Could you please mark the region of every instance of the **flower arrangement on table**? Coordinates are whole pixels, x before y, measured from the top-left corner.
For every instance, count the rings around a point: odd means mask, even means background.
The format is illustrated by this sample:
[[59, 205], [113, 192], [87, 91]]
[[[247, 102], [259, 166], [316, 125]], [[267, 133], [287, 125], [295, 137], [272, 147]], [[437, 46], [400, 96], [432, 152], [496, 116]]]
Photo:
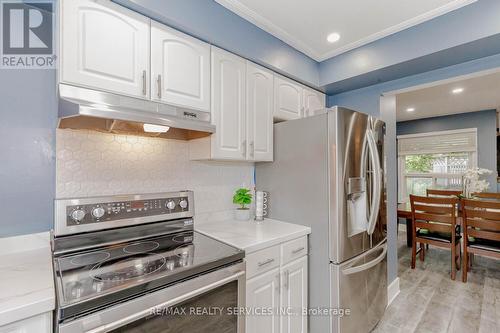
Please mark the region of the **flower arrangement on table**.
[[468, 198], [472, 198], [473, 194], [482, 192], [488, 189], [490, 185], [487, 181], [480, 178], [483, 176], [492, 174], [492, 171], [487, 169], [481, 168], [472, 168], [466, 170], [462, 178], [463, 193], [463, 197]]
[[[462, 179], [463, 183], [463, 197], [467, 199], [472, 198], [475, 193], [480, 193], [488, 189], [490, 185], [485, 179], [479, 179], [483, 176], [492, 174], [492, 170], [481, 168], [472, 168], [466, 170], [464, 174]], [[468, 236], [468, 242], [474, 242], [475, 238], [472, 236]]]

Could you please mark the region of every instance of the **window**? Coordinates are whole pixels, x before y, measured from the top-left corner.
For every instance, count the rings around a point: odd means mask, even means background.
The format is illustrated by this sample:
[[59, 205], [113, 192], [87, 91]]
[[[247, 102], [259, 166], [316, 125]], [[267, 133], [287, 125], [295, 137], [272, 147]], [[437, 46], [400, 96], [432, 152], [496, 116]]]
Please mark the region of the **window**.
[[477, 132], [475, 128], [469, 129], [426, 133], [398, 136], [399, 202], [407, 202], [409, 194], [426, 195], [426, 188], [458, 188], [462, 186], [462, 176], [466, 169], [477, 166]]

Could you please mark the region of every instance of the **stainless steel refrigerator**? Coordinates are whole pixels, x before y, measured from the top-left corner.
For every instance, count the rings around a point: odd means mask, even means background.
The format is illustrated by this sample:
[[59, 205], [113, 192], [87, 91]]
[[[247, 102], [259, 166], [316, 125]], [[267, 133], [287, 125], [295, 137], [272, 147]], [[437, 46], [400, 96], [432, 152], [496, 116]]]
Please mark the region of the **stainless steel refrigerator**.
[[[371, 331], [382, 316], [387, 305], [386, 234], [386, 216], [384, 150], [385, 124], [372, 116], [339, 107], [334, 107], [311, 117], [274, 124], [274, 162], [256, 163], [256, 184], [258, 189], [269, 191], [268, 217], [312, 227], [312, 232], [309, 238], [310, 257], [309, 264], [309, 333], [339, 332], [343, 333], [354, 332], [359, 333]], [[346, 314], [348, 308], [351, 314]]]

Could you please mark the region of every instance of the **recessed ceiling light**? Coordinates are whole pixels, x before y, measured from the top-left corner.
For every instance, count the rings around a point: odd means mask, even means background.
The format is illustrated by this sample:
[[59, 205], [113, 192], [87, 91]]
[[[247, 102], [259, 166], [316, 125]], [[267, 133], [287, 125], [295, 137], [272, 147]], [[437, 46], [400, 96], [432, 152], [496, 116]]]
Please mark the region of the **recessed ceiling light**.
[[340, 35], [337, 33], [330, 33], [327, 37], [327, 41], [330, 43], [334, 43], [338, 41], [340, 39]]
[[406, 111], [409, 112], [414, 112], [415, 110], [415, 108], [411, 107], [409, 108], [407, 108]]
[[167, 126], [166, 126], [151, 124], [144, 123], [143, 126], [144, 132], [153, 133], [165, 133], [171, 128]]
[[453, 95], [454, 94], [458, 94], [463, 92], [464, 90], [464, 88], [456, 88], [452, 90]]

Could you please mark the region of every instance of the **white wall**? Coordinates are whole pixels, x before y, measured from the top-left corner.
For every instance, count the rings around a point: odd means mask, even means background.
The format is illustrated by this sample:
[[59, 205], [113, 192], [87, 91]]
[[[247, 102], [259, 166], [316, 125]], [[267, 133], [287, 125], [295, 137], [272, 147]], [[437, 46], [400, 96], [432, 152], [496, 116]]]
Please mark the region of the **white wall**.
[[56, 198], [79, 197], [106, 195], [150, 193], [190, 189], [195, 192], [195, 214], [225, 211], [234, 209], [232, 202], [232, 196], [235, 189], [242, 186], [253, 187], [253, 164], [249, 163], [209, 162], [189, 161], [188, 156], [189, 150], [187, 141], [183, 141], [144, 137], [107, 134], [93, 131], [58, 129], [56, 133]]

